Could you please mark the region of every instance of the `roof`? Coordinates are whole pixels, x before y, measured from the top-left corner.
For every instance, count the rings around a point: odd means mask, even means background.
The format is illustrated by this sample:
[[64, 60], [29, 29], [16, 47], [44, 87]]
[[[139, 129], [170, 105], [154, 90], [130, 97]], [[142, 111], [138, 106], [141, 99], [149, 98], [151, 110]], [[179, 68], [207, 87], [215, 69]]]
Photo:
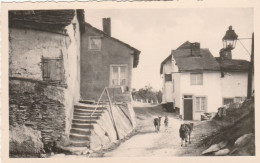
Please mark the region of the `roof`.
[[90, 23], [85, 22], [85, 26], [89, 27], [93, 29], [97, 32], [108, 38], [109, 38], [115, 41], [120, 43], [133, 50], [134, 60], [133, 67], [136, 68], [139, 62], [139, 56], [141, 52], [142, 51], [140, 51], [126, 43], [115, 38], [108, 35], [104, 32], [103, 31], [96, 28], [89, 24]]
[[184, 49], [190, 49], [191, 45], [191, 42], [187, 41], [185, 42], [177, 48], [177, 50]]
[[198, 56], [195, 57], [191, 56], [191, 50], [189, 49], [181, 49], [177, 50], [173, 50], [172, 53], [173, 56], [179, 69], [179, 71], [192, 71], [201, 70], [216, 71], [220, 70], [220, 67], [218, 63], [211, 53], [208, 49], [200, 49], [200, 54], [199, 58]]
[[73, 19], [77, 11], [77, 17], [78, 15], [79, 22], [84, 22], [84, 10], [12, 10], [10, 11], [9, 12], [9, 27], [18, 28], [34, 29], [39, 30], [52, 32], [63, 33], [64, 35], [64, 31], [65, 27], [69, 25]]
[[220, 65], [221, 69], [221, 70], [226, 71], [231, 71], [244, 72], [248, 71], [249, 67], [250, 67], [250, 62], [245, 60], [234, 59], [230, 60], [221, 60], [221, 58], [220, 57], [216, 57], [216, 59]]
[[172, 54], [171, 54], [161, 63], [160, 70], [160, 74], [164, 73], [163, 72], [163, 66], [167, 61], [171, 60], [172, 56]]

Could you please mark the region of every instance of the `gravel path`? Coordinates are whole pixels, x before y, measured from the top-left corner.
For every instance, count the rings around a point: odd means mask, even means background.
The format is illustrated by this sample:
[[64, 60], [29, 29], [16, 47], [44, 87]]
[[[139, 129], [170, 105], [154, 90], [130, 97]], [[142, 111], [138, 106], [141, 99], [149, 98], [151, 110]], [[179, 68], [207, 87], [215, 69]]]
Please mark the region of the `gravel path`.
[[[197, 148], [196, 145], [199, 141], [201, 135], [200, 132], [200, 128], [196, 128], [196, 125], [203, 122], [193, 122], [195, 126], [193, 134], [191, 138], [192, 144], [190, 144], [186, 147], [181, 147], [181, 141], [179, 137], [179, 130], [180, 124], [185, 123], [190, 123], [187, 121], [183, 121], [179, 119], [176, 115], [172, 113], [168, 113], [163, 110], [160, 105], [139, 105], [139, 106], [135, 108], [136, 115], [137, 119], [137, 125], [138, 123], [137, 130], [138, 134], [134, 136], [128, 140], [122, 143], [115, 149], [104, 154], [104, 157], [149, 157], [158, 157], [165, 156], [169, 157], [174, 156], [197, 156], [201, 154], [202, 148]], [[153, 119], [158, 116], [163, 116], [162, 121], [161, 129], [159, 133], [156, 133], [153, 124]], [[163, 123], [165, 114], [169, 119], [169, 125], [167, 131]]]

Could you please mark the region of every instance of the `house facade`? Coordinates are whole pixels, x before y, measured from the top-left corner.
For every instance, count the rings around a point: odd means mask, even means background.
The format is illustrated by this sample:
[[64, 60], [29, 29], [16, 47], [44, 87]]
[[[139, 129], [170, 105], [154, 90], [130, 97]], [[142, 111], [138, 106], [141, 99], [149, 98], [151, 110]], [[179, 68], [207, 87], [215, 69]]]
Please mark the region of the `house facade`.
[[103, 31], [96, 28], [85, 22], [85, 31], [81, 35], [81, 80], [80, 84], [81, 90], [81, 100], [91, 100], [98, 101], [99, 98], [102, 92], [105, 87], [122, 87], [123, 92], [130, 95], [132, 88], [132, 69], [137, 67], [138, 64], [140, 51], [121, 41], [115, 38], [111, 37], [111, 22], [110, 18], [103, 18]]
[[9, 101], [10, 126], [23, 125], [33, 126], [34, 129], [41, 131], [44, 144], [53, 141], [58, 141], [69, 135], [74, 102], [79, 101], [80, 95], [79, 90], [80, 74], [79, 67], [80, 59], [80, 27], [84, 20], [84, 10], [38, 10], [16, 11], [9, 11]]
[[[176, 49], [172, 51], [171, 55], [161, 64], [161, 75], [164, 83], [163, 90], [164, 96], [164, 103], [166, 103], [172, 99], [173, 107], [177, 107], [180, 108], [180, 115], [185, 120], [200, 120], [202, 114], [206, 113], [215, 113], [221, 105], [243, 100], [246, 96], [247, 92], [247, 74], [249, 63], [248, 61], [240, 60], [234, 60], [231, 58], [226, 58], [222, 55], [216, 58], [212, 56], [212, 55], [208, 49], [201, 49], [199, 43], [194, 43], [186, 42]], [[165, 71], [165, 67], [171, 68], [171, 70]], [[173, 87], [168, 90], [166, 85], [168, 82], [168, 87]]]
[[[62, 146], [75, 147], [85, 147], [93, 149], [100, 148], [119, 139], [123, 138], [135, 128], [135, 116], [131, 102], [131, 91], [132, 69], [137, 67], [139, 58], [140, 51], [123, 42], [111, 37], [109, 33], [110, 25], [110, 19], [104, 19], [104, 31], [99, 30], [85, 22], [84, 14], [84, 10], [35, 10], [21, 11], [15, 10], [9, 12], [9, 119], [10, 133], [13, 127], [25, 126], [37, 131], [39, 140], [45, 145], [52, 143], [56, 143]], [[118, 105], [106, 101], [102, 105], [81, 103], [81, 101], [88, 100], [93, 100], [96, 102], [105, 87], [109, 87], [111, 100], [118, 99], [121, 103]], [[16, 143], [18, 138], [11, 135], [9, 144]]]

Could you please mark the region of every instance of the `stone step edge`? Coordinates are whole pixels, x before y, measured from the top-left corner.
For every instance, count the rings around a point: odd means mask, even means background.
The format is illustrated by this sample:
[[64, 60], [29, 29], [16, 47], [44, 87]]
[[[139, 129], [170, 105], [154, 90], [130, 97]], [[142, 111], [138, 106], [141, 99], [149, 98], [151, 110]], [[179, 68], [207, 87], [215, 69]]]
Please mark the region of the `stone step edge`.
[[70, 133], [69, 136], [76, 136], [84, 138], [89, 138], [89, 135], [83, 135], [72, 133]]
[[92, 112], [103, 113], [101, 112], [106, 111], [106, 109], [102, 110], [101, 109], [95, 110], [82, 109], [78, 108], [74, 108], [74, 111], [80, 111], [94, 113]]

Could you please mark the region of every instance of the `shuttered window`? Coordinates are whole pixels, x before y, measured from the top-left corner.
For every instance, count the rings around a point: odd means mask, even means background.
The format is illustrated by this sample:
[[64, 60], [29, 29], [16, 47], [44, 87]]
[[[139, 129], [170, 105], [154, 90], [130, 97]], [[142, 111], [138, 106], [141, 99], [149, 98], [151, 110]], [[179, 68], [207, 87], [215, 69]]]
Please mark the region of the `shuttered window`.
[[43, 69], [42, 67], [43, 73], [43, 80], [48, 81], [56, 82], [63, 81], [64, 77], [64, 73], [63, 60], [62, 58], [42, 58], [42, 63]]

